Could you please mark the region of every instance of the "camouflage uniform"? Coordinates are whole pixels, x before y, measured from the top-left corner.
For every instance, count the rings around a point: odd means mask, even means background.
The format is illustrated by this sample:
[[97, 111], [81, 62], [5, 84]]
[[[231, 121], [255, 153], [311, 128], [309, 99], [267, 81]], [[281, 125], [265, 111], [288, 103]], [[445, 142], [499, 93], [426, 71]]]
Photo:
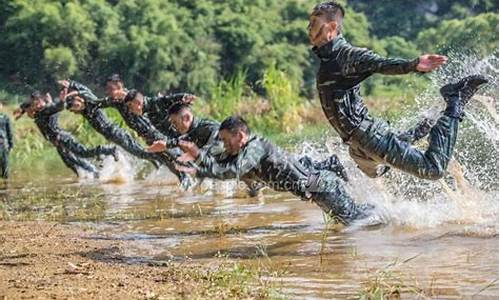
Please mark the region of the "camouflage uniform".
[[[100, 103], [101, 107], [112, 107], [118, 110], [127, 125], [141, 136], [149, 145], [155, 141], [162, 140], [166, 141], [168, 146], [171, 146], [177, 143], [177, 138], [168, 137], [157, 129], [152, 123], [150, 119], [144, 115], [137, 115], [130, 111], [125, 103], [107, 97], [101, 100]], [[183, 153], [179, 148], [169, 148], [164, 152], [158, 153], [156, 157], [158, 161], [167, 166], [171, 172], [177, 176], [182, 183], [188, 175], [175, 169], [175, 159]]]
[[1, 178], [8, 178], [9, 172], [8, 158], [10, 152], [13, 147], [13, 135], [10, 120], [6, 114], [1, 113], [0, 116], [0, 156]]
[[35, 123], [44, 137], [55, 146], [61, 158], [67, 167], [71, 169], [74, 173], [78, 175], [78, 167], [93, 174], [95, 178], [98, 177], [98, 169], [91, 163], [81, 157], [90, 157], [105, 153], [112, 152], [112, 148], [99, 146], [99, 147], [89, 149], [80, 143], [69, 133], [61, 129], [58, 124], [59, 112], [64, 108], [64, 104], [62, 101], [58, 101], [52, 104], [48, 104], [40, 111], [36, 113], [34, 119]]
[[300, 197], [304, 200], [312, 200], [326, 212], [331, 214], [346, 224], [353, 220], [367, 216], [364, 207], [356, 204], [343, 188], [341, 181], [333, 172], [306, 167], [292, 156], [260, 137], [251, 136], [248, 142], [239, 154], [222, 156], [216, 159], [207, 152], [201, 152], [196, 162], [199, 167], [198, 172], [200, 176], [210, 177], [223, 180], [235, 178], [239, 180], [260, 182], [277, 191], [288, 191]]
[[85, 99], [85, 108], [80, 112], [84, 118], [88, 121], [93, 128], [108, 140], [118, 145], [131, 154], [137, 157], [152, 161], [156, 166], [157, 162], [162, 160], [162, 159], [160, 154], [146, 152], [140, 144], [125, 130], [110, 121], [101, 107], [101, 103], [88, 87], [79, 83], [74, 81], [70, 81], [69, 89], [78, 91], [80, 96]]
[[459, 119], [445, 115], [441, 116], [430, 131], [429, 148], [424, 153], [414, 148], [409, 143], [413, 138], [401, 139], [398, 134], [394, 133], [386, 122], [370, 117], [360, 94], [360, 83], [374, 73], [389, 74], [393, 75], [417, 72], [418, 59], [410, 60], [395, 58], [383, 58], [366, 49], [354, 47], [347, 42], [341, 35], [323, 46], [312, 49], [320, 59], [321, 63], [317, 76], [317, 86], [323, 110], [330, 123], [336, 130], [345, 143], [349, 144], [349, 153], [362, 171], [370, 177], [379, 177], [388, 170], [387, 164], [419, 177], [429, 179], [437, 179], [442, 177], [453, 152]]

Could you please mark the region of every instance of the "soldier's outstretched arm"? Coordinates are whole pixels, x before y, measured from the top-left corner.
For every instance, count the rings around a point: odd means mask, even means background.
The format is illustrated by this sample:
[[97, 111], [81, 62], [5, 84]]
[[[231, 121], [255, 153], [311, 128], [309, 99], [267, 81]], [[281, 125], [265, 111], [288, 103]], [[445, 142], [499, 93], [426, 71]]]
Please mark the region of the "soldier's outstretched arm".
[[254, 169], [258, 168], [260, 158], [258, 154], [245, 152], [240, 154], [239, 158], [232, 159], [224, 162], [220, 162], [212, 155], [206, 152], [201, 152], [199, 157], [196, 162], [199, 167], [198, 172], [197, 171], [199, 177], [208, 177], [222, 180], [239, 178], [243, 176]]
[[51, 104], [47, 104], [43, 110], [42, 111], [43, 114], [50, 115], [60, 112], [64, 110], [64, 101], [59, 100], [61, 99], [56, 98]]
[[394, 58], [386, 58], [377, 54], [372, 51], [365, 48], [350, 47], [340, 51], [339, 55], [337, 58], [341, 67], [341, 71], [343, 75], [367, 74], [379, 73], [389, 75], [406, 74], [412, 72], [417, 72], [417, 66], [419, 63], [419, 58], [412, 59]]
[[167, 110], [172, 106], [178, 103], [184, 103], [188, 104], [193, 102], [196, 97], [194, 95], [187, 93], [175, 93], [177, 94], [173, 94], [164, 96], [155, 97], [151, 99], [155, 104], [163, 110]]
[[70, 80], [69, 81], [69, 89], [78, 91], [79, 95], [83, 97], [86, 100], [95, 101], [99, 100], [97, 96], [91, 91], [91, 89], [84, 85], [76, 81]]

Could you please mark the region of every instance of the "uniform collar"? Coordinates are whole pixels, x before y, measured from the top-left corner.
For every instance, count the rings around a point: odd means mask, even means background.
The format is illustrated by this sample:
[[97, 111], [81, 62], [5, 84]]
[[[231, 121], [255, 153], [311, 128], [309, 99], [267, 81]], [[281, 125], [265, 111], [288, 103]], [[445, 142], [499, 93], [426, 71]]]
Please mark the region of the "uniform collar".
[[312, 50], [320, 59], [327, 58], [332, 54], [332, 53], [338, 46], [339, 45], [345, 41], [344, 37], [342, 35], [338, 35], [336, 38], [330, 41], [322, 46], [318, 47], [313, 47]]
[[199, 126], [200, 120], [201, 119], [197, 119], [199, 118], [193, 116], [193, 120], [191, 125], [187, 133], [186, 134], [186, 135], [190, 134], [193, 130]]
[[148, 112], [151, 108], [152, 104], [151, 98], [146, 96], [143, 96], [143, 114]]

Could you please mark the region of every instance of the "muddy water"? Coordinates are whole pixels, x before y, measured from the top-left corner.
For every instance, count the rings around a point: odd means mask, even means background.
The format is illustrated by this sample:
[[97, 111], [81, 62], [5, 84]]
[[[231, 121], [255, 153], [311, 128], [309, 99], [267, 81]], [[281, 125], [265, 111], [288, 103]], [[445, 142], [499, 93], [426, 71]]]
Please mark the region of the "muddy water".
[[[417, 291], [424, 295], [440, 298], [458, 299], [474, 297], [478, 299], [498, 298], [498, 204], [496, 191], [482, 196], [482, 200], [462, 198], [460, 202], [449, 198], [442, 201], [434, 199], [428, 203], [407, 201], [389, 204], [388, 194], [373, 192], [375, 196], [386, 199], [378, 202], [384, 209], [389, 225], [376, 228], [345, 228], [326, 226], [321, 211], [313, 204], [301, 201], [289, 194], [282, 194], [266, 191], [258, 198], [246, 198], [243, 192], [235, 192], [232, 183], [200, 188], [192, 193], [181, 192], [161, 175], [152, 178], [125, 183], [77, 182], [58, 177], [28, 185], [14, 183], [1, 192], [11, 203], [27, 197], [48, 198], [58, 194], [60, 198], [77, 196], [78, 200], [28, 208], [38, 212], [40, 219], [52, 214], [54, 220], [75, 222], [96, 227], [95, 239], [118, 239], [127, 241], [128, 247], [125, 259], [131, 263], [160, 262], [171, 260], [200, 262], [209, 264], [227, 260], [237, 260], [272, 271], [269, 280], [276, 281], [283, 294], [295, 299], [308, 299], [357, 298], [362, 291], [376, 281], [389, 286], [399, 286], [412, 299]], [[367, 181], [366, 185], [374, 191], [384, 189], [384, 180], [373, 183]], [[474, 201], [473, 212], [459, 209], [465, 204]]]
[[[463, 66], [474, 66], [457, 70], [443, 68], [436, 76], [429, 89], [416, 99], [424, 109], [417, 113], [409, 111], [407, 116], [401, 116], [400, 128], [408, 128], [422, 116], [435, 118], [442, 109], [443, 102], [435, 93], [444, 82], [467, 74], [486, 73], [493, 79], [487, 91], [469, 105], [467, 118], [461, 125], [454, 159], [450, 164], [446, 178], [436, 182], [425, 181], [393, 171], [383, 178], [372, 180], [359, 173], [338, 139], [302, 144], [291, 150], [298, 154], [306, 154], [319, 159], [331, 153], [338, 154], [347, 167], [351, 180], [346, 189], [358, 200], [370, 201], [378, 207], [377, 216], [388, 225], [376, 227], [355, 226], [342, 228], [325, 223], [322, 213], [314, 204], [301, 201], [289, 194], [266, 191], [259, 198], [248, 198], [231, 183], [213, 186], [205, 185], [190, 193], [178, 191], [173, 178], [163, 171], [149, 173], [144, 180], [137, 180], [137, 165], [123, 160], [118, 164], [108, 161], [101, 181], [74, 181], [71, 174], [50, 174], [51, 178], [30, 174], [28, 179], [14, 173], [13, 183], [0, 189], [1, 205], [3, 216], [12, 219], [44, 219], [79, 223], [96, 228], [95, 239], [118, 239], [126, 241], [128, 245], [125, 261], [132, 263], [159, 262], [173, 260], [211, 264], [227, 260], [237, 260], [269, 271], [268, 280], [277, 282], [282, 293], [293, 299], [356, 299], [368, 287], [399, 288], [404, 298], [473, 299], [498, 299], [498, 181], [498, 60], [496, 55], [478, 61], [460, 57], [456, 61], [468, 61]], [[328, 132], [324, 136], [333, 137], [334, 133]]]

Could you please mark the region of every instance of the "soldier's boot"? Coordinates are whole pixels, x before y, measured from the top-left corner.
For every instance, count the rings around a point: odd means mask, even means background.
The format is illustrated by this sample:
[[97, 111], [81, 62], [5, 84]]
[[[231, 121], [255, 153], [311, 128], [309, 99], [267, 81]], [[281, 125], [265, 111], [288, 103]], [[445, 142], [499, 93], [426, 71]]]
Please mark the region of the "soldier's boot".
[[317, 163], [315, 166], [317, 169], [324, 170], [328, 170], [335, 173], [338, 176], [342, 179], [347, 182], [349, 179], [345, 168], [341, 163], [338, 157], [339, 156], [333, 155], [322, 161]]
[[471, 98], [476, 93], [480, 86], [488, 82], [485, 76], [479, 75], [471, 75], [473, 76], [468, 76], [462, 79], [456, 83], [448, 84], [440, 88], [440, 92], [444, 99], [447, 104], [444, 114], [450, 117], [455, 118], [462, 120], [464, 113], [464, 108]]
[[415, 127], [399, 135], [399, 139], [400, 139], [407, 142], [408, 143], [412, 144], [418, 141], [427, 136], [430, 132], [434, 124], [433, 124], [432, 120], [428, 119], [429, 118], [424, 118], [424, 119], [417, 123]]

